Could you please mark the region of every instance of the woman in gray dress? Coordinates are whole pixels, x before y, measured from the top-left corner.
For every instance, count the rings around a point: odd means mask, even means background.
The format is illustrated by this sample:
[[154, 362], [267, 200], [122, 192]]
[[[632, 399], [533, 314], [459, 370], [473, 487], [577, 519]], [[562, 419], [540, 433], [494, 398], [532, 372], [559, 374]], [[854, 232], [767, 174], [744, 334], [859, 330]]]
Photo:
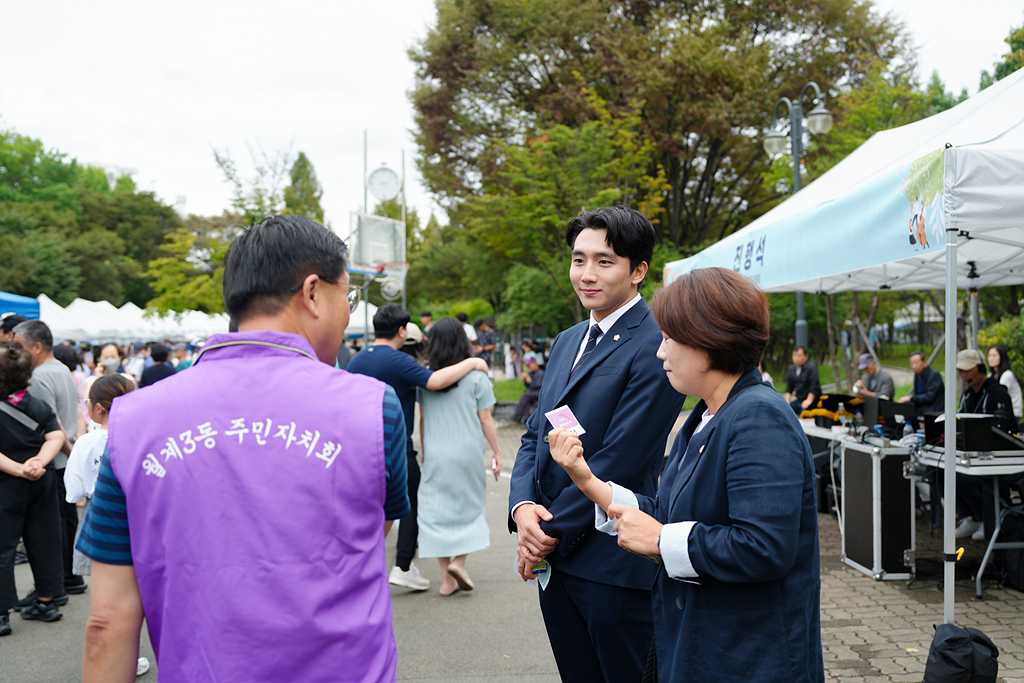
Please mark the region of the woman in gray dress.
[[[419, 554], [421, 558], [437, 557], [444, 578], [439, 592], [445, 597], [459, 590], [472, 590], [474, 586], [465, 569], [466, 554], [489, 547], [489, 530], [485, 519], [486, 487], [484, 454], [486, 439], [494, 453], [490, 466], [496, 480], [501, 470], [501, 453], [490, 408], [496, 402], [489, 379], [484, 373], [472, 372], [444, 391], [417, 390], [417, 399], [421, 406], [420, 429], [423, 466], [418, 493]], [[472, 357], [472, 348], [461, 324], [453, 318], [444, 318], [434, 325], [427, 351], [430, 369], [436, 371]]]

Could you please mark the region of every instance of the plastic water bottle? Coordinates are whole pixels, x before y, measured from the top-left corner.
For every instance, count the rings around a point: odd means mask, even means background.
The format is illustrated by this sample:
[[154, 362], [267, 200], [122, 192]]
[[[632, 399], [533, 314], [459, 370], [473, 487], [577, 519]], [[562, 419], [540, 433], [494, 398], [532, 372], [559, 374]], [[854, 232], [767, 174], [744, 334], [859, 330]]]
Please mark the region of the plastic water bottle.
[[914, 435], [915, 431], [910, 421], [907, 421], [905, 425], [903, 432], [903, 436], [906, 437]]

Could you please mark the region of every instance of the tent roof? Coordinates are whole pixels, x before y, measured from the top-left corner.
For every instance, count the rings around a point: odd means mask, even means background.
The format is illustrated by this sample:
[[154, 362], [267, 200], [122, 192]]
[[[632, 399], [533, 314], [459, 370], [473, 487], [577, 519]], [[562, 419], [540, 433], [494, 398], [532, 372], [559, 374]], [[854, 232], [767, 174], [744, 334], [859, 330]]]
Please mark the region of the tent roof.
[[32, 319], [38, 318], [40, 309], [39, 304], [36, 300], [31, 298], [0, 291], [0, 314], [9, 313], [14, 313]]
[[[807, 187], [738, 232], [689, 259], [668, 264], [669, 277], [706, 266], [735, 267], [736, 249], [742, 249], [744, 266], [747, 245], [769, 234], [774, 242], [773, 264], [759, 279], [767, 291], [826, 291], [896, 289], [941, 289], [945, 287], [945, 228], [959, 229], [957, 268], [959, 286], [964, 287], [971, 260], [977, 265], [981, 287], [1024, 283], [1024, 107], [1024, 73], [1023, 69], [951, 109], [900, 128], [880, 132]], [[944, 197], [927, 209], [930, 248], [910, 249], [907, 226], [916, 206], [909, 204], [900, 186], [913, 162], [948, 147], [945, 153]], [[894, 231], [900, 231], [901, 239], [893, 242]]]

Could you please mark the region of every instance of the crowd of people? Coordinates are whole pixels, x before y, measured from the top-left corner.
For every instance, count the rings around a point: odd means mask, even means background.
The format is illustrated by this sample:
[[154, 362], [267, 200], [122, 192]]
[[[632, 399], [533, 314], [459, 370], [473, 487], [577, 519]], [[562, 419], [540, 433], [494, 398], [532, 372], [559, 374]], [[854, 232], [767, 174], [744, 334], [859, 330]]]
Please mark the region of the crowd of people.
[[[55, 346], [43, 322], [7, 319], [0, 347], [0, 635], [12, 634], [8, 610], [19, 609], [23, 618], [54, 622], [71, 595], [91, 590], [83, 659], [84, 682], [128, 681], [149, 665], [137, 655], [144, 616], [164, 681], [394, 681], [398, 654], [393, 633], [389, 584], [421, 592], [431, 587], [413, 560], [437, 558], [442, 578], [439, 596], [475, 590], [466, 558], [491, 544], [485, 513], [487, 471], [497, 479], [506, 465], [491, 410], [495, 400], [490, 366], [498, 341], [489, 321], [420, 315], [420, 326], [398, 304], [381, 305], [373, 319], [375, 339], [362, 349], [344, 346], [344, 331], [364, 289], [349, 282], [344, 241], [304, 216], [274, 216], [245, 229], [227, 251], [222, 288], [231, 331], [211, 337], [193, 357], [187, 345]], [[818, 683], [824, 680], [819, 611], [820, 569], [813, 461], [797, 416], [822, 395], [819, 375], [805, 348], [795, 348], [783, 397], [758, 366], [769, 336], [768, 300], [752, 281], [730, 270], [708, 267], [679, 277], [648, 304], [639, 292], [653, 257], [655, 230], [644, 214], [623, 205], [583, 212], [568, 224], [569, 281], [590, 318], [556, 336], [546, 359], [530, 341], [505, 356], [508, 374], [526, 385], [515, 416], [525, 427], [510, 480], [507, 525], [517, 539], [516, 568], [523, 581], [536, 581], [543, 620], [561, 679], [570, 682], [745, 680]], [[1008, 367], [1005, 348], [990, 352], [991, 377], [978, 351], [960, 352], [957, 367], [966, 386], [962, 409], [1020, 412], [1020, 388]], [[915, 352], [913, 391], [901, 399], [926, 412], [942, 399], [942, 378]], [[868, 353], [859, 358], [858, 392], [892, 399], [893, 379]], [[23, 539], [36, 587], [19, 602], [13, 570], [18, 539]], [[666, 442], [688, 394], [699, 398], [665, 459]], [[397, 520], [396, 557], [388, 569], [384, 540]], [[419, 444], [411, 436], [419, 403]], [[86, 505], [80, 530], [78, 502]]]

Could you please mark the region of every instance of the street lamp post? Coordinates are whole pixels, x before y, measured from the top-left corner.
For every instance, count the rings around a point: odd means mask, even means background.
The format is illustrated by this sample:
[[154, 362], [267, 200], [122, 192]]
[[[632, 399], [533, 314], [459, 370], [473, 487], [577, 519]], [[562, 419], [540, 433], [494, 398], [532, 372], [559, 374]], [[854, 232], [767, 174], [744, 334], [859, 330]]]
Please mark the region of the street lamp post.
[[[825, 134], [832, 128], [832, 113], [823, 107], [821, 91], [815, 82], [809, 82], [804, 86], [795, 102], [783, 97], [778, 100], [773, 111], [773, 119], [771, 129], [764, 138], [764, 149], [772, 157], [785, 151], [788, 136], [793, 158], [794, 194], [802, 188], [800, 166], [803, 149], [803, 111], [802, 102], [808, 90], [813, 89], [817, 106], [807, 114], [807, 129], [814, 134]], [[795, 332], [797, 346], [807, 347], [808, 340], [805, 310], [805, 296], [803, 292], [797, 292], [797, 318]], [[790, 116], [790, 136], [778, 130], [778, 117], [780, 106], [787, 105]]]

